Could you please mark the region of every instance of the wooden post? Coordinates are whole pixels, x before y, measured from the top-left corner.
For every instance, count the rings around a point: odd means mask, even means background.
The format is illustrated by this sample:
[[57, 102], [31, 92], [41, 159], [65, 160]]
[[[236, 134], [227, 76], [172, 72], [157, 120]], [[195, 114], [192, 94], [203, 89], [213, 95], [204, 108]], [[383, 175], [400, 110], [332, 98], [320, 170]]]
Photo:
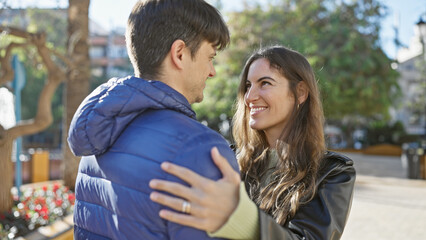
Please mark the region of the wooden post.
[[49, 152], [47, 151], [36, 151], [32, 156], [32, 183], [39, 182], [49, 181]]
[[426, 179], [426, 154], [422, 154], [424, 155], [420, 157], [421, 163], [421, 177], [422, 179]]

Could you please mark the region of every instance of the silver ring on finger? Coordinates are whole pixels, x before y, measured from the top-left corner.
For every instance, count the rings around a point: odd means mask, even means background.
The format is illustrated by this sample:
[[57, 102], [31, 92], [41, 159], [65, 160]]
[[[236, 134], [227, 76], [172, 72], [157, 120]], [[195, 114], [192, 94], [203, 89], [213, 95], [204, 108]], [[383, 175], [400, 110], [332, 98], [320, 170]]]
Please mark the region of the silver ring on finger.
[[182, 210], [181, 210], [183, 213], [190, 214], [191, 210], [191, 204], [189, 202], [185, 201], [183, 201], [182, 206]]

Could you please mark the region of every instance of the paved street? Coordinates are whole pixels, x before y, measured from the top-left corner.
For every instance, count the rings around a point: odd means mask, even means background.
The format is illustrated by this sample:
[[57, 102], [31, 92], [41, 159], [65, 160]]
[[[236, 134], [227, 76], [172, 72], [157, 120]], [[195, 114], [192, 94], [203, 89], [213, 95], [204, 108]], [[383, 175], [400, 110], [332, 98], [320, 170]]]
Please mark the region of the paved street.
[[426, 180], [414, 180], [406, 179], [404, 171], [399, 157], [376, 156], [357, 154], [344, 154], [354, 160], [357, 173], [357, 178], [352, 209], [342, 240], [382, 240], [393, 240], [426, 239]]

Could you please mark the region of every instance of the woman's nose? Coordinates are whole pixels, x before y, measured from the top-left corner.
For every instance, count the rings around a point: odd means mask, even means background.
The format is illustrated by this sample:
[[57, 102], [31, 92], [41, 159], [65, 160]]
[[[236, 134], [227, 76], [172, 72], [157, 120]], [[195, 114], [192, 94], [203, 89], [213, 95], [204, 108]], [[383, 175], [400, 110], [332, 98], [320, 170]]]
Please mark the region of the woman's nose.
[[245, 95], [245, 99], [247, 103], [257, 100], [259, 97], [258, 92], [256, 88], [252, 86], [253, 87], [250, 87], [247, 91]]

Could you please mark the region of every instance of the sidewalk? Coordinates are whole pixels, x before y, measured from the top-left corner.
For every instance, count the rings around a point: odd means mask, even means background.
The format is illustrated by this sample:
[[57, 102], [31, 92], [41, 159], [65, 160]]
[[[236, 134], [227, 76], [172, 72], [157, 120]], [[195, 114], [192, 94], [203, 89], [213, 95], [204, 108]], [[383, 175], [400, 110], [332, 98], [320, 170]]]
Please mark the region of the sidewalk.
[[346, 228], [341, 239], [346, 240], [373, 239], [371, 240], [416, 239], [426, 239], [426, 180], [416, 180], [404, 179], [405, 175], [399, 157], [373, 156], [358, 154], [345, 154], [353, 159], [357, 173], [357, 177], [352, 208]]

